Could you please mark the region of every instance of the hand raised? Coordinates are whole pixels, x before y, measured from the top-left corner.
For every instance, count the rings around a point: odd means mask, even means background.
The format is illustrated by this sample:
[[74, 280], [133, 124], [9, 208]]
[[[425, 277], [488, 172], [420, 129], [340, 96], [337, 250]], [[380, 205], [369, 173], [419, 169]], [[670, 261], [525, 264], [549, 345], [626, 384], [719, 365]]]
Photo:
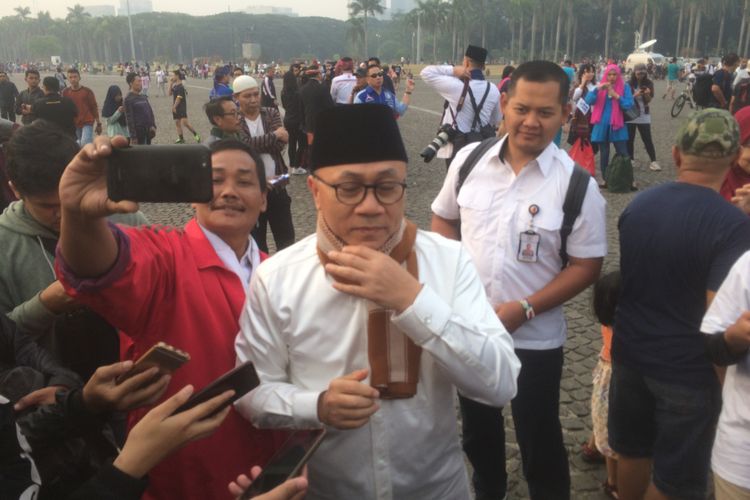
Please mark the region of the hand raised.
[[[293, 478], [286, 481], [272, 490], [259, 496], [251, 497], [255, 500], [302, 500], [307, 490], [308, 482], [305, 474], [302, 476]], [[239, 475], [236, 480], [229, 484], [229, 491], [232, 496], [239, 500], [243, 494], [257, 478], [263, 470], [258, 466], [253, 466], [250, 474], [251, 478], [243, 474]]]
[[137, 478], [144, 476], [152, 468], [170, 454], [191, 441], [208, 436], [218, 428], [231, 409], [231, 405], [214, 414], [214, 412], [233, 395], [235, 391], [227, 391], [191, 409], [172, 416], [176, 409], [187, 401], [193, 392], [193, 387], [188, 385], [158, 406], [149, 411], [131, 430], [122, 451], [113, 464], [123, 472]]
[[117, 213], [131, 213], [138, 210], [138, 204], [128, 201], [115, 202], [108, 199], [106, 184], [106, 167], [113, 148], [127, 147], [127, 139], [121, 136], [110, 138], [106, 136], [97, 136], [92, 144], [85, 145], [67, 166], [60, 181], [59, 190], [62, 210], [92, 218], [104, 217]]
[[328, 389], [321, 394], [318, 400], [318, 417], [321, 422], [339, 429], [351, 429], [358, 428], [366, 424], [371, 416], [380, 408], [376, 401], [379, 396], [378, 391], [370, 386], [362, 383], [367, 377], [370, 372], [366, 369], [361, 369], [331, 381]]
[[370, 300], [385, 308], [394, 310], [398, 313], [402, 312], [412, 304], [421, 289], [421, 284], [403, 267], [389, 256], [383, 253], [364, 246], [348, 246], [339, 251], [330, 251], [327, 256], [332, 261], [325, 266], [326, 271], [336, 280], [333, 285], [337, 290]]

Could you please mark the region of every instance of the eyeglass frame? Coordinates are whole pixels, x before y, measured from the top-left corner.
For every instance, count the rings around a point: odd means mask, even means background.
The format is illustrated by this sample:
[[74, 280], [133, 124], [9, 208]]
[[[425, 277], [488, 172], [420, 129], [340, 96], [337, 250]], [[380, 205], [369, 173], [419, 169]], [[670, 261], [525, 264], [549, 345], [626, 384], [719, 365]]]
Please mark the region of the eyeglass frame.
[[[312, 172], [311, 176], [325, 185], [334, 189], [335, 195], [338, 202], [348, 206], [356, 206], [362, 203], [366, 198], [369, 191], [371, 188], [376, 199], [381, 205], [386, 206], [394, 205], [403, 199], [408, 184], [406, 182], [390, 181], [380, 182], [382, 183], [369, 184], [353, 181], [348, 181], [335, 184], [329, 183]], [[339, 188], [345, 184], [355, 184], [364, 188], [361, 198], [355, 203], [351, 203], [342, 201], [339, 195]], [[401, 194], [396, 200], [389, 202], [383, 202], [377, 192], [377, 187], [385, 184], [391, 184], [401, 186]]]
[[385, 74], [385, 72], [381, 70], [381, 71], [377, 73], [371, 74], [368, 73], [367, 76], [369, 78], [383, 78]]

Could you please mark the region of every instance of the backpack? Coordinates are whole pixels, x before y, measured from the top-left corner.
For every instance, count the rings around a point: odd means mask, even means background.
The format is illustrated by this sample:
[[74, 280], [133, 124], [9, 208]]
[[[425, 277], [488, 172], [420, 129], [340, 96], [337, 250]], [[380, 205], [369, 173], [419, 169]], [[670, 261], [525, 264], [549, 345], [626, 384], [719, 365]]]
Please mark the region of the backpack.
[[616, 193], [623, 193], [630, 192], [634, 180], [632, 163], [629, 157], [616, 154], [608, 166], [606, 180], [609, 192]]
[[[575, 163], [563, 204], [563, 221], [560, 229], [561, 245], [559, 252], [562, 262], [561, 268], [565, 269], [568, 263], [567, 240], [572, 231], [574, 223], [581, 211], [582, 205], [585, 198], [589, 180], [591, 176], [584, 168]], [[482, 141], [477, 147], [472, 150], [460, 168], [455, 190], [457, 197], [465, 181], [481, 157], [501, 139], [497, 137], [492, 137]]]
[[733, 95], [734, 97], [731, 112], [733, 115], [746, 106], [750, 105], [750, 78], [743, 78], [736, 86]]
[[712, 94], [711, 88], [713, 84], [713, 77], [707, 73], [705, 74], [696, 76], [696, 79], [693, 88], [693, 98], [697, 105], [704, 107], [708, 106], [711, 100]]

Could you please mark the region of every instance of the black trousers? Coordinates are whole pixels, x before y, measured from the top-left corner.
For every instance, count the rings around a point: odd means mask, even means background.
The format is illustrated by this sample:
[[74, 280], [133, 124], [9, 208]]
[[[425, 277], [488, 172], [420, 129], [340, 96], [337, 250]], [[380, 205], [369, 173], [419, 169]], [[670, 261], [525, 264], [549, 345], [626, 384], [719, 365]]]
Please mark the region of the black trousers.
[[136, 128], [136, 138], [138, 142], [138, 145], [150, 145], [151, 143], [150, 130], [147, 128]]
[[267, 208], [265, 212], [260, 214], [257, 225], [251, 234], [261, 251], [268, 253], [267, 234], [267, 228], [269, 224], [275, 242], [277, 251], [293, 244], [295, 240], [295, 235], [291, 211], [291, 200], [285, 188], [272, 189], [267, 192]]
[[15, 111], [13, 106], [9, 106], [11, 107], [0, 107], [0, 117], [11, 121], [14, 122], [16, 121], [16, 116]]
[[632, 160], [634, 157], [634, 143], [636, 130], [638, 131], [644, 144], [644, 145], [651, 162], [656, 161], [656, 155], [651, 132], [651, 124], [627, 124], [628, 130], [628, 141], [627, 145], [628, 153]]
[[289, 136], [288, 148], [289, 162], [290, 167], [295, 168], [300, 166], [304, 151], [307, 146], [307, 138], [305, 133], [301, 129], [299, 124], [286, 124], [284, 125], [288, 132]]
[[[550, 350], [534, 350], [516, 349], [516, 353], [521, 361], [521, 369], [518, 379], [518, 392], [512, 403], [512, 415], [515, 426], [517, 441], [521, 454], [523, 474], [528, 484], [529, 494], [532, 500], [568, 500], [570, 496], [570, 477], [567, 454], [563, 441], [561, 425], [559, 419], [559, 395], [563, 361], [563, 349], [559, 348]], [[499, 500], [505, 495], [507, 486], [507, 474], [505, 470], [505, 436], [502, 408], [494, 408], [459, 396], [463, 425], [463, 448], [474, 469], [472, 480], [478, 500]]]

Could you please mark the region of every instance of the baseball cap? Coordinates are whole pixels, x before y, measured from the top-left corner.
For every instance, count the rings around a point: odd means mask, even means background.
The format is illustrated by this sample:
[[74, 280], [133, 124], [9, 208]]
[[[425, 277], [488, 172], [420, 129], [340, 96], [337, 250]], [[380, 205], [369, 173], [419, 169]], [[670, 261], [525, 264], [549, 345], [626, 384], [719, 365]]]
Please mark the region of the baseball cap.
[[[677, 134], [675, 143], [678, 149], [687, 155], [710, 158], [724, 158], [734, 154], [739, 150], [740, 136], [738, 123], [728, 111], [715, 108], [708, 108], [692, 114], [679, 130]], [[716, 147], [708, 148], [709, 144]]]
[[253, 77], [246, 75], [240, 75], [233, 81], [232, 86], [233, 93], [237, 94], [249, 89], [253, 89], [259, 86], [257, 82]]

